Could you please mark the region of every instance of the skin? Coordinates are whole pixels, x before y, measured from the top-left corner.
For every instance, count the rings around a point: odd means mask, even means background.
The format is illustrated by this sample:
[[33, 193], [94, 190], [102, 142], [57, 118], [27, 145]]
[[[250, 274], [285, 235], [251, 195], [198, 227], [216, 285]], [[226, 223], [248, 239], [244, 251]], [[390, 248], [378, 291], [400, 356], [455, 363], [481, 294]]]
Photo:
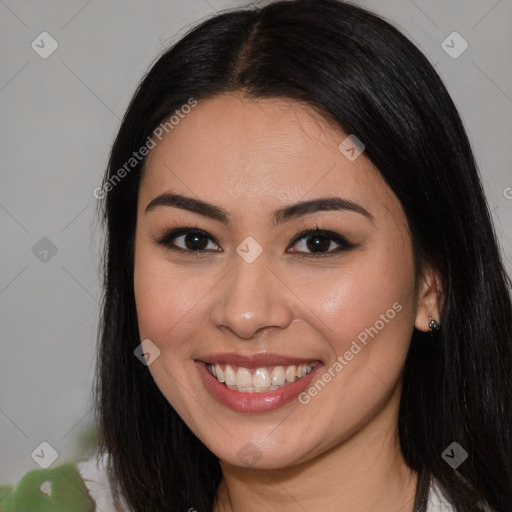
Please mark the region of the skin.
[[[397, 423], [402, 371], [413, 328], [428, 331], [429, 314], [439, 322], [439, 276], [427, 265], [416, 282], [411, 241], [401, 204], [364, 153], [351, 162], [337, 148], [347, 134], [307, 105], [286, 99], [248, 99], [237, 93], [203, 100], [149, 153], [140, 187], [135, 246], [135, 295], [141, 340], [150, 339], [162, 352], [148, 368], [161, 391], [196, 435], [219, 457], [223, 475], [215, 511], [297, 510], [412, 512], [417, 478], [405, 464], [398, 445]], [[278, 409], [262, 413], [242, 413], [231, 410], [213, 399], [203, 384], [193, 360], [220, 351], [247, 354], [268, 352], [321, 361], [327, 372], [363, 330], [373, 325], [397, 302], [402, 308], [306, 406], [295, 400]], [[271, 218], [273, 211], [296, 202], [334, 195], [348, 199], [367, 209], [373, 219], [352, 211], [320, 211], [273, 226]], [[226, 209], [232, 217], [229, 225], [176, 207], [163, 206], [144, 212], [148, 204], [159, 194], [169, 191], [198, 198]], [[155, 242], [170, 228], [197, 227], [211, 236], [204, 256], [177, 253]], [[305, 238], [292, 244], [300, 232], [316, 225], [345, 237], [357, 247], [337, 253], [335, 240], [326, 249], [332, 256], [315, 258]], [[236, 253], [237, 246], [250, 235], [264, 250], [250, 265]], [[252, 450], [254, 457], [241, 462], [239, 450]], [[183, 236], [174, 239], [175, 245], [186, 248]]]

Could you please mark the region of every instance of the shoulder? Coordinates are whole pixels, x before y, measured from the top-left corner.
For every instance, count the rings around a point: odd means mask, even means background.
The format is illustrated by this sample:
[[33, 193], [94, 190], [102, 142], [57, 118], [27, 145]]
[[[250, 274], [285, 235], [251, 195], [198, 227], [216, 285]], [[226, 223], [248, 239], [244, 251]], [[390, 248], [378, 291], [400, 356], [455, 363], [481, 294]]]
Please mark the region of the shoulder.
[[127, 512], [128, 508], [124, 502], [121, 503], [122, 508], [115, 508], [114, 504], [112, 491], [110, 485], [107, 470], [108, 455], [105, 454], [101, 456], [95, 455], [86, 460], [82, 461], [76, 463], [76, 467], [90, 495], [96, 504], [96, 511], [107, 512]]
[[[455, 512], [455, 508], [451, 505], [435, 479], [432, 479], [431, 484], [426, 512]], [[484, 512], [494, 512], [486, 503], [480, 505], [480, 506]]]

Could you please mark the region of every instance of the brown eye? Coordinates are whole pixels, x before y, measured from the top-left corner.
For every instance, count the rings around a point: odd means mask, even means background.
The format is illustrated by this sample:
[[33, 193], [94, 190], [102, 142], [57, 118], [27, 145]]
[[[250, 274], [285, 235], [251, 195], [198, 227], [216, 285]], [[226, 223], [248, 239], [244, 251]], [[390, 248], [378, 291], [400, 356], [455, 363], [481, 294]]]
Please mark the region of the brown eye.
[[[307, 257], [315, 257], [332, 256], [341, 252], [349, 250], [357, 246], [351, 243], [342, 236], [336, 233], [320, 229], [316, 229], [300, 233], [296, 238], [292, 246], [299, 246], [298, 250], [294, 249], [289, 251]], [[201, 254], [205, 254], [212, 251], [221, 253], [215, 240], [205, 232], [201, 230], [193, 228], [181, 228], [172, 230], [156, 241], [167, 249], [197, 256]]]
[[[298, 250], [292, 250], [292, 252], [303, 253], [317, 257], [320, 256], [329, 256], [355, 247], [356, 246], [340, 235], [325, 230], [315, 229], [300, 234], [295, 240], [294, 245], [299, 246]], [[335, 243], [338, 247], [332, 247]]]
[[198, 250], [203, 250], [207, 248], [208, 242], [208, 237], [200, 234], [192, 233], [187, 234], [180, 236], [182, 237], [177, 237], [176, 240], [179, 238], [184, 237], [183, 241], [186, 248], [193, 251]]
[[210, 241], [216, 246], [211, 237], [201, 230], [185, 228], [170, 231], [160, 239], [156, 242], [172, 250], [176, 250], [185, 252], [196, 253], [206, 251], [215, 250], [215, 247], [208, 246]]

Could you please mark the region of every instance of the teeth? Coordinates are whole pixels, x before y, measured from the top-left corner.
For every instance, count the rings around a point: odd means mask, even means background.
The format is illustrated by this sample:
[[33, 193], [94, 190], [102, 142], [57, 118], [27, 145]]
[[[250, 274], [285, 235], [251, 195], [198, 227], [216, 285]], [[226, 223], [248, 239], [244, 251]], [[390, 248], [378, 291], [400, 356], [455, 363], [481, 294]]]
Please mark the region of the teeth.
[[236, 375], [234, 371], [231, 366], [227, 365], [226, 366], [224, 373], [224, 377], [225, 383], [227, 386], [232, 386], [236, 385], [237, 379]]
[[252, 378], [251, 374], [249, 370], [245, 368], [239, 367], [237, 372], [236, 379], [236, 385], [240, 388], [245, 388], [252, 387]]
[[276, 366], [272, 371], [270, 378], [271, 378], [271, 384], [274, 386], [281, 386], [284, 384], [285, 380], [285, 372], [283, 367], [281, 366]]
[[253, 385], [258, 391], [262, 392], [270, 390], [270, 375], [268, 371], [264, 368], [256, 369], [252, 378]]
[[266, 392], [276, 390], [283, 386], [298, 380], [311, 372], [318, 362], [314, 362], [309, 364], [297, 365], [291, 365], [286, 367], [280, 366], [276, 366], [272, 368], [257, 368], [252, 371], [246, 368], [240, 367], [233, 368], [231, 365], [215, 363], [215, 364], [208, 363], [207, 368], [212, 375], [220, 382], [225, 384], [228, 388], [236, 391], [249, 392]]
[[288, 366], [285, 373], [285, 377], [287, 382], [293, 382], [295, 381], [296, 373], [296, 367], [293, 365], [289, 366]]
[[223, 383], [224, 381], [224, 373], [219, 364], [217, 362], [215, 365], [216, 376], [219, 381], [219, 382]]

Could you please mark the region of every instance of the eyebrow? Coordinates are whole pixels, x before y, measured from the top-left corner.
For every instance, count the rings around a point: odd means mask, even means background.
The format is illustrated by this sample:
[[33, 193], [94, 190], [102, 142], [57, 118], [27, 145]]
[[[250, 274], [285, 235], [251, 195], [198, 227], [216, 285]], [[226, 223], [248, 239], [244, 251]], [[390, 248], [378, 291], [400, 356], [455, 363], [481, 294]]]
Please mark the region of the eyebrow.
[[[302, 202], [298, 202], [274, 211], [272, 217], [272, 221], [273, 225], [280, 224], [288, 220], [305, 215], [323, 211], [348, 211], [357, 213], [364, 216], [373, 222], [374, 218], [372, 214], [355, 202], [339, 197], [324, 197]], [[231, 216], [228, 211], [220, 207], [204, 201], [175, 193], [165, 192], [154, 198], [146, 207], [145, 214], [160, 207], [173, 207], [189, 211], [221, 222], [225, 224], [229, 224], [231, 220]]]

